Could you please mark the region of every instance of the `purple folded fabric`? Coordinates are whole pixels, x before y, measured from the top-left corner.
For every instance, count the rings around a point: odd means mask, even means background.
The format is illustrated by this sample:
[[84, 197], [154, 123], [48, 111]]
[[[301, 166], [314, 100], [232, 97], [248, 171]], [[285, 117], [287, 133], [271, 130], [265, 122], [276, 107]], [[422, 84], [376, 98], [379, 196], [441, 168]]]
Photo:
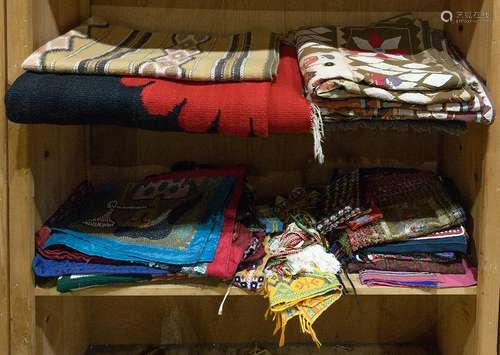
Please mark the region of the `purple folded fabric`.
[[465, 272], [463, 265], [461, 261], [453, 262], [438, 262], [432, 261], [410, 260], [398, 260], [386, 258], [375, 260], [368, 260], [361, 262], [353, 262], [348, 264], [348, 272], [353, 273], [363, 270], [376, 270], [400, 272], [426, 272], [431, 273], [454, 274], [464, 274]]

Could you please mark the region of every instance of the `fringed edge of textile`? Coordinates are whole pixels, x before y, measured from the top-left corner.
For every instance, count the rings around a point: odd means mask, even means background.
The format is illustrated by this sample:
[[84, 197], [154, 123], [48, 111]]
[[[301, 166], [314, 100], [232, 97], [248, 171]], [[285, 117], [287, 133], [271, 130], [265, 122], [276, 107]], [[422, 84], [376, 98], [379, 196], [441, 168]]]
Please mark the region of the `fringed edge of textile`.
[[[273, 335], [276, 335], [280, 331], [279, 347], [283, 347], [286, 344], [285, 337], [286, 326], [289, 319], [284, 320], [280, 313], [284, 311], [273, 312], [273, 311], [269, 309], [266, 313], [266, 319], [269, 313], [273, 313], [273, 321], [275, 321], [275, 327], [273, 331]], [[304, 334], [309, 334], [311, 338], [319, 349], [322, 345], [318, 338], [314, 329], [313, 328], [313, 324], [309, 321], [301, 314], [299, 314], [299, 322], [301, 329]]]
[[467, 123], [460, 121], [448, 121], [444, 122], [428, 120], [390, 120], [364, 119], [348, 121], [330, 121], [327, 119], [320, 118], [324, 135], [324, 131], [348, 130], [367, 129], [392, 130], [404, 132], [413, 131], [419, 133], [433, 133], [431, 132], [442, 133], [458, 136], [464, 134], [467, 130]]
[[392, 130], [402, 132], [407, 132], [412, 131], [418, 133], [442, 133], [457, 136], [464, 135], [467, 131], [467, 123], [460, 121], [448, 121], [444, 122], [429, 120], [392, 120], [365, 119], [345, 121], [330, 121], [322, 116], [320, 108], [315, 104], [311, 103], [311, 127], [314, 143], [314, 157], [320, 164], [324, 164], [325, 158], [322, 146], [325, 136], [325, 131], [342, 131], [362, 129], [381, 130]]
[[315, 104], [311, 103], [311, 111], [312, 109], [311, 116], [312, 114], [311, 121], [311, 125], [314, 142], [314, 157], [320, 164], [324, 164], [324, 154], [322, 148], [322, 144], [324, 139], [325, 133], [324, 127], [323, 120], [320, 108]]

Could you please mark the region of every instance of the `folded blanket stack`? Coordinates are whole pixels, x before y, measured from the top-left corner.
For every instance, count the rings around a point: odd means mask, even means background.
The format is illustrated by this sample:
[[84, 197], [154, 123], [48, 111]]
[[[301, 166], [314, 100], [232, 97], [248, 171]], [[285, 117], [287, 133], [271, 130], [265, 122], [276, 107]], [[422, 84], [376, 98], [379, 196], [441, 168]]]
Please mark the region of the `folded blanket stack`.
[[28, 71], [19, 77], [10, 88], [6, 96], [7, 115], [10, 120], [19, 123], [82, 124], [113, 124], [154, 130], [196, 133], [218, 133], [226, 135], [266, 137], [271, 134], [310, 133], [312, 111], [310, 105], [303, 96], [303, 84], [294, 48], [286, 46], [280, 47], [277, 34], [269, 32], [251, 32], [226, 36], [217, 36], [206, 34], [181, 34], [145, 32], [107, 24], [104, 20], [92, 18], [85, 24], [47, 43], [30, 56], [22, 65]]
[[109, 183], [96, 186], [83, 183], [36, 234], [36, 253], [33, 263], [33, 270], [38, 277], [59, 277], [58, 290], [65, 291], [91, 285], [111, 282], [136, 281], [202, 276], [231, 279], [243, 258], [253, 255], [253, 251], [247, 251], [254, 239], [253, 233], [236, 220], [245, 176], [244, 168], [177, 171], [150, 177], [134, 183]]
[[304, 78], [307, 98], [317, 107], [315, 121], [316, 137], [321, 135], [323, 126], [345, 121], [362, 120], [444, 120], [474, 122], [489, 124], [493, 121], [495, 114], [493, 106], [484, 85], [445, 37], [442, 31], [430, 28], [427, 22], [406, 14], [365, 26], [332, 26], [305, 28], [294, 33], [301, 70]]
[[[430, 287], [446, 287], [469, 286], [475, 284], [474, 271], [466, 260], [469, 238], [465, 228], [465, 212], [449, 187], [450, 183], [431, 173], [414, 171], [378, 170], [365, 172], [362, 179], [363, 188], [371, 204], [376, 207], [380, 214], [380, 218], [364, 225], [349, 225], [344, 230], [335, 232], [332, 237], [338, 241], [332, 249], [337, 253], [341, 250], [348, 255], [347, 270], [351, 272], [360, 272], [361, 282], [367, 285], [380, 285]], [[454, 275], [463, 275], [452, 283], [448, 283], [446, 277]]]

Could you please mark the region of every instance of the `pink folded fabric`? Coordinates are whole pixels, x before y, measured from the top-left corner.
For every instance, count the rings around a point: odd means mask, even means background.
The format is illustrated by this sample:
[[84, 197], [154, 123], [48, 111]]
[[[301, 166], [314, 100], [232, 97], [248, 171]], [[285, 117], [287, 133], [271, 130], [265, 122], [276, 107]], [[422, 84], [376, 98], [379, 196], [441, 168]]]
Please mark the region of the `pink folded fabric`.
[[444, 274], [420, 272], [397, 272], [374, 270], [364, 270], [359, 273], [361, 284], [369, 286], [411, 287], [434, 288], [442, 288], [465, 287], [472, 286], [477, 284], [477, 269], [469, 264], [464, 257], [462, 261], [465, 270], [465, 274]]
[[466, 287], [472, 286], [477, 284], [477, 268], [470, 266], [468, 262], [464, 258], [463, 263], [465, 270], [465, 274], [437, 274], [439, 286], [441, 288]]

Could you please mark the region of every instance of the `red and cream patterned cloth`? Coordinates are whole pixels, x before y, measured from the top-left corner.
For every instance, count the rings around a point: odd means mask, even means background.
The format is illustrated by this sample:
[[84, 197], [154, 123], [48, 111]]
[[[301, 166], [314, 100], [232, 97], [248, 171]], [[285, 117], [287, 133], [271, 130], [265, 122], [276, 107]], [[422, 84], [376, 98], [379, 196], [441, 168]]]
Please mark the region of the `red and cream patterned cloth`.
[[446, 39], [442, 31], [430, 28], [428, 23], [406, 14], [365, 26], [331, 26], [307, 28], [295, 32], [295, 40], [301, 69], [305, 82], [307, 96], [315, 108], [313, 127], [318, 141], [323, 133], [323, 123], [359, 120], [455, 120], [491, 124], [495, 117], [495, 109], [485, 86], [458, 52]]

